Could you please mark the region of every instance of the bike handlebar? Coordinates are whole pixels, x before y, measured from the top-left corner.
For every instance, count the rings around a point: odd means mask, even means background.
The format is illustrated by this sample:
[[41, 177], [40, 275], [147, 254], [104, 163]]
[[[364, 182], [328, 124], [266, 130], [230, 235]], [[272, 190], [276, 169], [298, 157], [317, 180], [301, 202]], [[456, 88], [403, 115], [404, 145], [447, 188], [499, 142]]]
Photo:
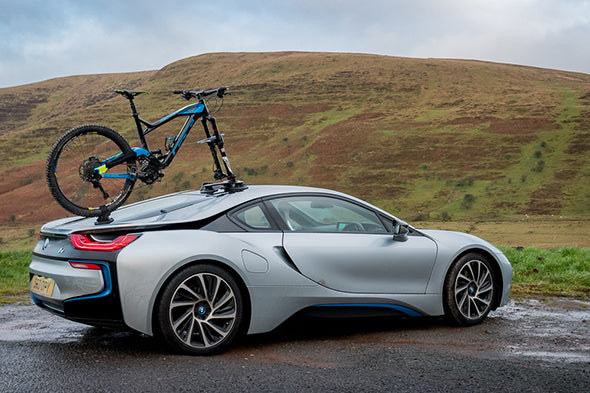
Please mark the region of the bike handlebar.
[[184, 98], [188, 100], [192, 98], [202, 99], [215, 93], [219, 98], [223, 98], [223, 96], [231, 94], [227, 91], [229, 87], [220, 87], [216, 89], [202, 90], [198, 91], [184, 90], [173, 90], [173, 94], [181, 94]]

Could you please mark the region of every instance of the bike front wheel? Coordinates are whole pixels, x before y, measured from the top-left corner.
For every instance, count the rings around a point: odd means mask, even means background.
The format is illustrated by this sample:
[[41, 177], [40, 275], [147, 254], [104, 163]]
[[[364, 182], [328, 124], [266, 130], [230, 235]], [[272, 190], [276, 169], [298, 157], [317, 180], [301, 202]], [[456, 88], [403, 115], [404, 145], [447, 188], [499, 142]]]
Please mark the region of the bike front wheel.
[[107, 160], [130, 153], [132, 150], [126, 140], [118, 133], [106, 127], [97, 125], [83, 125], [70, 130], [57, 140], [51, 150], [47, 161], [46, 174], [48, 186], [53, 196], [61, 206], [73, 214], [90, 217], [97, 216], [103, 216], [111, 212], [123, 204], [130, 194], [136, 180], [136, 165], [134, 156], [117, 165], [107, 169], [103, 165]]

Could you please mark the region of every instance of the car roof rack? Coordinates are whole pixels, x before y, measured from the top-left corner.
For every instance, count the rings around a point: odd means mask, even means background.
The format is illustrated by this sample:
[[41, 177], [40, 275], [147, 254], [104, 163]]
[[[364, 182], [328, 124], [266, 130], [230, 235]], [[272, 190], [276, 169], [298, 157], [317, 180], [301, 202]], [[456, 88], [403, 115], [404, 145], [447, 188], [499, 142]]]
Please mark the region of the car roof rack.
[[222, 182], [216, 183], [203, 183], [199, 191], [203, 194], [212, 195], [216, 193], [233, 193], [242, 191], [248, 188], [243, 181], [237, 180], [227, 180]]

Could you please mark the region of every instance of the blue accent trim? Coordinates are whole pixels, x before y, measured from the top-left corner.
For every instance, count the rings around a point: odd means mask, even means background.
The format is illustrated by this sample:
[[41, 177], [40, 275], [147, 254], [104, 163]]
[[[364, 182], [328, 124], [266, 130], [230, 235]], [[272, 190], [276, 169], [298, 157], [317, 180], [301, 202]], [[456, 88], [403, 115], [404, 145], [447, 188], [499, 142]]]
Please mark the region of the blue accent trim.
[[38, 306], [42, 305], [43, 304], [41, 300], [36, 297], [31, 293], [30, 294], [30, 295], [34, 304]]
[[132, 174], [124, 173], [114, 173], [112, 174], [106, 173], [102, 175], [102, 178], [116, 178], [131, 179], [135, 179], [135, 176], [130, 175]]
[[138, 147], [133, 147], [132, 149], [136, 154], [138, 156], [150, 156], [150, 152], [142, 148]]
[[372, 307], [377, 308], [386, 308], [395, 310], [403, 313], [409, 316], [416, 317], [422, 316], [422, 314], [416, 311], [406, 307], [397, 305], [377, 303], [366, 303], [368, 304], [360, 303], [351, 303], [347, 304], [323, 304], [312, 306], [315, 307], [359, 307], [368, 308]]
[[160, 119], [157, 123], [161, 123], [166, 121], [177, 115], [185, 115], [198, 114], [203, 113], [204, 109], [204, 105], [199, 103], [195, 103], [197, 104], [191, 104], [184, 107]]
[[[128, 179], [135, 180], [137, 176], [127, 173], [107, 173], [106, 172], [100, 174], [102, 178], [119, 179]], [[146, 157], [150, 156], [150, 152], [145, 149], [138, 147], [133, 147], [132, 149], [135, 153], [137, 157], [142, 156], [146, 156]], [[111, 160], [113, 160], [121, 156], [123, 153], [121, 152], [103, 161], [103, 164]], [[99, 172], [99, 168], [94, 168], [95, 171]]]
[[112, 283], [110, 271], [108, 264], [101, 262], [90, 261], [80, 260], [68, 260], [68, 262], [75, 262], [88, 263], [95, 264], [100, 266], [103, 277], [104, 282], [104, 286], [103, 290], [95, 294], [91, 295], [73, 298], [65, 300], [64, 304], [68, 302], [73, 301], [92, 299], [103, 297], [105, 297], [111, 294], [113, 288]]
[[[134, 147], [130, 148], [136, 153], [136, 156], [149, 156], [150, 154], [148, 151], [142, 148], [138, 147]], [[109, 161], [113, 160], [123, 155], [123, 152], [121, 152], [117, 154], [102, 161], [103, 164], [105, 164]]]
[[[172, 154], [175, 155], [177, 151], [177, 150], [181, 145], [186, 137], [188, 133], [189, 132], [184, 132], [181, 136], [180, 138], [175, 145], [172, 151]], [[194, 119], [195, 118], [191, 119], [188, 125], [187, 130], [190, 130], [192, 127], [194, 123]]]
[[183, 115], [196, 114], [202, 113], [204, 109], [204, 105], [199, 103], [197, 104], [192, 104], [180, 109], [177, 114]]

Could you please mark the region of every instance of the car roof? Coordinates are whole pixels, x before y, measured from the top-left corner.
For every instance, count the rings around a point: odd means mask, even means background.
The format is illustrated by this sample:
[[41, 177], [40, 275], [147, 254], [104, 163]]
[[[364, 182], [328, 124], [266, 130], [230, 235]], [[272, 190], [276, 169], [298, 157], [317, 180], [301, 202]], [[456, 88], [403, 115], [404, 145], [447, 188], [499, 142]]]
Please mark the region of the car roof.
[[119, 230], [139, 226], [144, 227], [159, 226], [180, 223], [200, 221], [224, 212], [242, 204], [265, 197], [280, 195], [307, 193], [318, 193], [349, 198], [366, 205], [364, 201], [336, 191], [319, 188], [298, 186], [276, 185], [253, 185], [244, 190], [230, 193], [222, 192], [211, 194], [202, 193], [198, 190], [184, 191], [153, 198], [124, 206], [111, 213], [112, 223], [96, 225], [96, 218], [74, 217], [53, 221], [44, 225], [41, 231], [45, 232], [66, 234], [81, 231], [91, 231], [95, 232]]

